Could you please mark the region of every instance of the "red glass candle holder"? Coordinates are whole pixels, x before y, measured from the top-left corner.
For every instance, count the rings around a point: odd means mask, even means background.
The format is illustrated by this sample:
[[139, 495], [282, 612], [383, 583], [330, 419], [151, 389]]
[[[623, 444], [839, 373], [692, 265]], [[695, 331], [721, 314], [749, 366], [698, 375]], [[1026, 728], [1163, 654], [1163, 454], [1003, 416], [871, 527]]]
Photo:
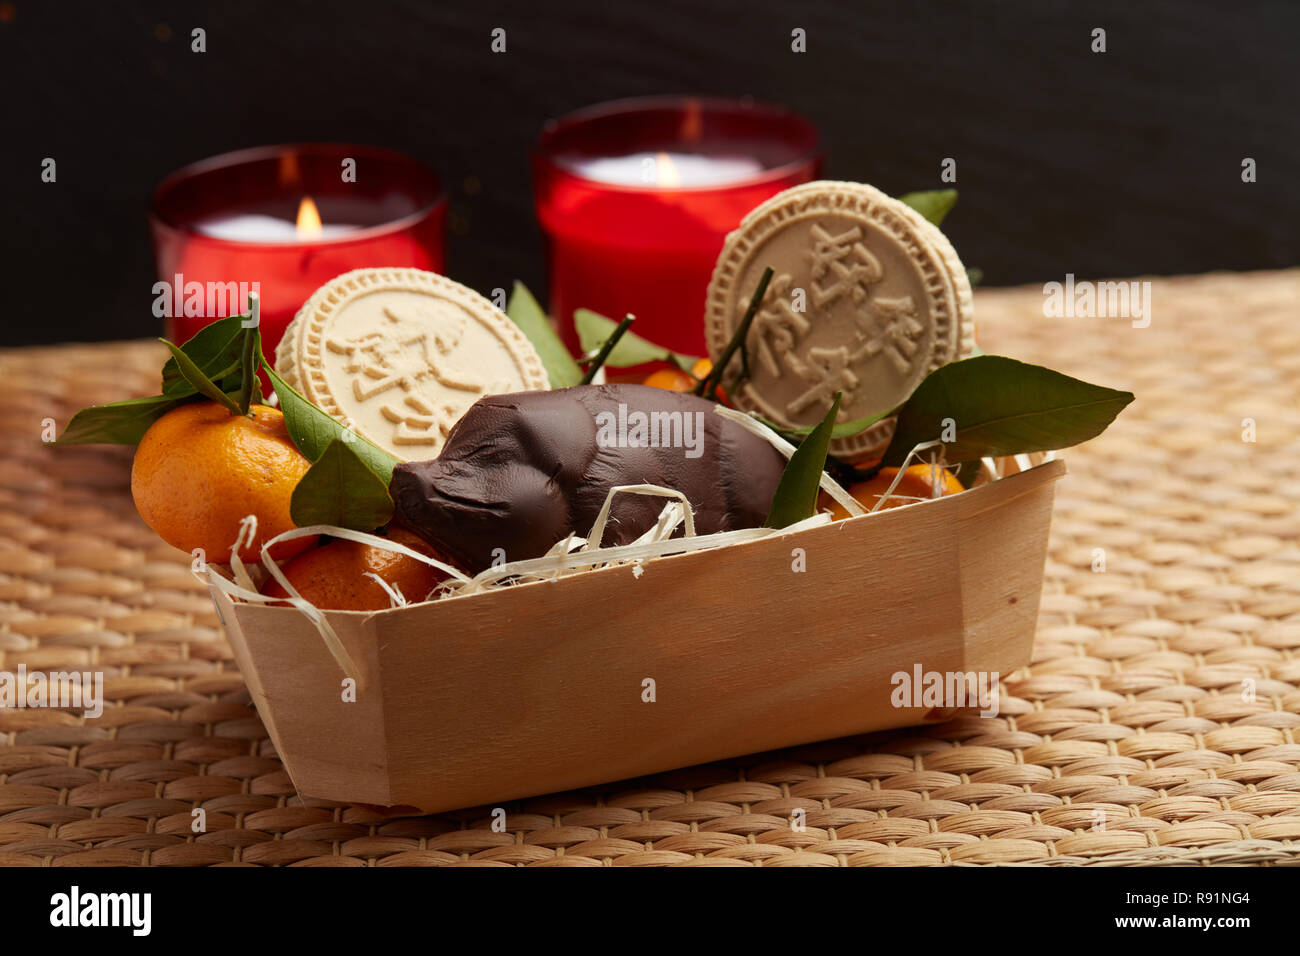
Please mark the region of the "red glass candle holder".
[[[306, 299], [322, 284], [342, 273], [360, 267], [411, 267], [440, 272], [444, 269], [445, 197], [436, 173], [407, 155], [379, 148], [342, 144], [293, 144], [254, 148], [209, 158], [173, 173], [156, 188], [150, 218], [159, 282], [155, 287], [155, 313], [164, 318], [167, 338], [181, 343], [214, 319], [243, 312], [248, 289], [260, 292], [263, 350], [270, 357], [287, 325]], [[299, 225], [299, 213], [310, 214], [305, 198], [315, 205], [321, 226]]]
[[704, 353], [703, 313], [708, 282], [725, 237], [750, 210], [781, 190], [818, 178], [823, 163], [817, 130], [808, 120], [780, 107], [744, 101], [690, 97], [656, 97], [618, 101], [587, 108], [547, 124], [533, 154], [536, 211], [548, 240], [550, 309], [569, 347], [578, 348], [571, 313], [585, 307], [616, 319], [631, 311], [637, 316], [637, 333], [687, 355]]

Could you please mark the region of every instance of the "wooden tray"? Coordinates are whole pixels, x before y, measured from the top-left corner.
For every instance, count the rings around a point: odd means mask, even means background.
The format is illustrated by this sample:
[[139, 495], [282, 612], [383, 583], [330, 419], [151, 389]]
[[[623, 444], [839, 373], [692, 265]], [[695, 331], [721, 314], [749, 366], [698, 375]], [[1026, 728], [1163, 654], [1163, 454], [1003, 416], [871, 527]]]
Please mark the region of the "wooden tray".
[[[951, 718], [954, 708], [896, 707], [891, 700], [896, 672], [1010, 672], [1030, 661], [1056, 481], [1066, 470], [1057, 460], [962, 493], [786, 535], [648, 562], [638, 577], [629, 565], [383, 612], [333, 612], [330, 619], [361, 672], [355, 701], [345, 701], [344, 676], [309, 620], [294, 609], [244, 604], [212, 589], [234, 654], [284, 764], [300, 793], [320, 798], [439, 811], [595, 784], [777, 747]], [[654, 701], [647, 702], [646, 678], [653, 680]]]

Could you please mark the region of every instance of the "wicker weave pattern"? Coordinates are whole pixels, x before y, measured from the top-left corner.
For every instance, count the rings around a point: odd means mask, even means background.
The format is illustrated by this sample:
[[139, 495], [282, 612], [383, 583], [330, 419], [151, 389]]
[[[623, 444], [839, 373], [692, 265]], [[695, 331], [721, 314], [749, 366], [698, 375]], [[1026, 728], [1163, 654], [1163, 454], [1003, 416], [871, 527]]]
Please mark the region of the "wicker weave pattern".
[[[1005, 682], [1001, 715], [800, 748], [508, 805], [507, 833], [493, 832], [488, 807], [434, 817], [301, 800], [295, 793], [245, 692], [205, 591], [189, 575], [188, 558], [162, 544], [136, 518], [129, 496], [129, 451], [103, 448], [50, 451], [39, 444], [43, 418], [64, 424], [75, 406], [151, 391], [160, 349], [141, 343], [0, 352], [0, 670], [102, 669], [110, 704], [98, 722], [56, 710], [0, 710], [0, 865], [457, 865], [727, 865], [1300, 863], [1300, 524], [1294, 476], [1300, 469], [1300, 272], [1155, 280], [1151, 328], [1133, 329], [1125, 319], [1044, 319], [1040, 289], [977, 293], [981, 345], [1138, 393], [1138, 400], [1104, 438], [1065, 455], [1071, 471], [1059, 495], [1034, 663]], [[190, 832], [195, 807], [207, 810], [207, 833]], [[792, 831], [789, 816], [804, 807], [807, 830]], [[1244, 418], [1255, 420], [1257, 442], [1242, 441]], [[1255, 701], [1242, 700], [1242, 679], [1255, 680]], [[1092, 570], [1103, 548], [1106, 571]]]

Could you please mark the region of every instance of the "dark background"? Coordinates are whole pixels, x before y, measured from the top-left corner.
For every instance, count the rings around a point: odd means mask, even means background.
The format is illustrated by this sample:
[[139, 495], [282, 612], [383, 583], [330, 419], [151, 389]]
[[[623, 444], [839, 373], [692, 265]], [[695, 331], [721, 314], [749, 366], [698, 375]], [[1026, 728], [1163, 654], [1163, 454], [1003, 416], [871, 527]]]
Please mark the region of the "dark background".
[[[157, 335], [146, 211], [152, 187], [169, 171], [199, 158], [251, 145], [314, 139], [370, 143], [407, 151], [440, 169], [450, 194], [448, 273], [483, 292], [521, 278], [544, 294], [544, 256], [532, 209], [527, 153], [545, 119], [603, 99], [657, 93], [745, 94], [786, 104], [812, 117], [826, 136], [829, 177], [868, 181], [892, 193], [939, 187], [940, 160], [956, 157], [961, 201], [945, 226], [964, 259], [994, 285], [1061, 279], [1280, 267], [1300, 263], [1299, 129], [1295, 112], [1300, 4], [1191, 1], [1072, 3], [1025, 0], [998, 3], [698, 2], [486, 2], [72, 3], [0, 0], [4, 308], [0, 312], [0, 344]], [[1241, 160], [1248, 155], [1258, 162], [1258, 183], [1241, 183]], [[57, 184], [40, 182], [41, 159], [57, 158]], [[507, 29], [507, 54], [490, 53], [490, 31]], [[1090, 53], [1091, 30], [1106, 28], [1108, 53]], [[207, 53], [190, 52], [190, 29], [207, 30]], [[807, 30], [807, 54], [789, 51], [793, 27]]]

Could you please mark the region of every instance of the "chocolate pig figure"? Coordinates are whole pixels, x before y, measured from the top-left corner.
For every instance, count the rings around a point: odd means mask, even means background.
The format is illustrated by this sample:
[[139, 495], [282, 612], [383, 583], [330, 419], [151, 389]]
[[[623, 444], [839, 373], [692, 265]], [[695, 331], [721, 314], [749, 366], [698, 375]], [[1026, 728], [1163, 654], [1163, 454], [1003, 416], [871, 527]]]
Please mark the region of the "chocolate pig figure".
[[[476, 573], [496, 563], [538, 557], [571, 532], [587, 536], [612, 486], [653, 483], [682, 492], [693, 505], [697, 534], [760, 526], [765, 520], [786, 460], [766, 441], [714, 412], [712, 401], [640, 385], [602, 385], [490, 396], [477, 401], [453, 428], [438, 459], [397, 465], [390, 486], [398, 517], [411, 530], [468, 573]], [[623, 492], [614, 499], [603, 542], [606, 546], [631, 542], [652, 527], [669, 499]]]

